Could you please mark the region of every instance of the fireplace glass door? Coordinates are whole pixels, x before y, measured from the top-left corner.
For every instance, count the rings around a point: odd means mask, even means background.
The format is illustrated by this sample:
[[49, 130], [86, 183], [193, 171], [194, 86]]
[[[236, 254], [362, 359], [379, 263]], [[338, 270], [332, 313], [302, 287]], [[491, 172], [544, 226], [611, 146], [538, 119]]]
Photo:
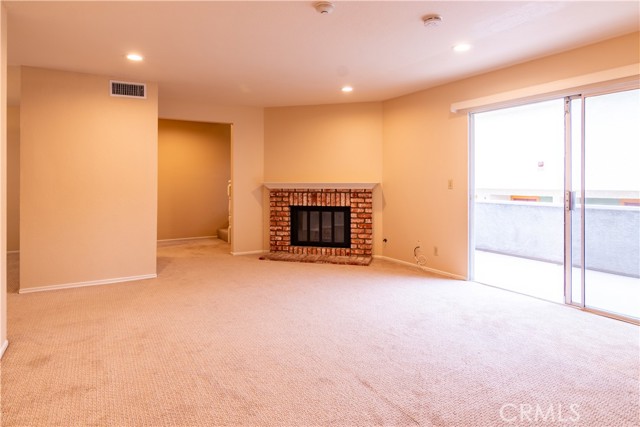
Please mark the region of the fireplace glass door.
[[291, 244], [295, 246], [308, 246], [329, 247], [346, 248], [350, 247], [350, 207], [293, 206], [290, 207], [291, 217]]

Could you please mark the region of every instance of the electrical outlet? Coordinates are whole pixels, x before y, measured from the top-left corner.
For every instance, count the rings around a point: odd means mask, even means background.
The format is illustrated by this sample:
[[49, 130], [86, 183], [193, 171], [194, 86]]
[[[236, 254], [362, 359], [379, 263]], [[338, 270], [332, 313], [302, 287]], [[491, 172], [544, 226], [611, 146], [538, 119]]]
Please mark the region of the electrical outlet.
[[439, 255], [438, 251], [438, 247], [436, 246], [435, 245], [433, 249], [434, 255], [434, 256], [438, 256]]

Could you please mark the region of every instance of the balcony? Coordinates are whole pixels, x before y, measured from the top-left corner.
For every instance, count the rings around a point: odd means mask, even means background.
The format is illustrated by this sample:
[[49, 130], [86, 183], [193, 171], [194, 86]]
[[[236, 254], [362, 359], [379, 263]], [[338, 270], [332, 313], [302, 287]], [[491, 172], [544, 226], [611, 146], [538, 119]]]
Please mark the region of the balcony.
[[[474, 281], [560, 303], [564, 303], [564, 209], [562, 192], [540, 192], [516, 190], [478, 190], [474, 207], [475, 227]], [[602, 192], [588, 195], [585, 208], [585, 302], [587, 307], [629, 317], [640, 319], [640, 208], [637, 194], [624, 192]], [[573, 284], [571, 300], [578, 305], [581, 300], [580, 211], [582, 202], [578, 198], [575, 202], [572, 224], [572, 270]]]

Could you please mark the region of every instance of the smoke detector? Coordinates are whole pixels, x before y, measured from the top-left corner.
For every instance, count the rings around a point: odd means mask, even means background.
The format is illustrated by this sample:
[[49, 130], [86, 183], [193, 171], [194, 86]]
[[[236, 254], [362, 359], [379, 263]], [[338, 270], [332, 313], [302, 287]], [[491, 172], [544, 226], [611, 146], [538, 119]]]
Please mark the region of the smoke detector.
[[315, 2], [314, 7], [317, 12], [324, 15], [329, 14], [334, 10], [334, 6], [332, 2], [326, 1]]
[[435, 14], [430, 14], [432, 15], [427, 15], [423, 18], [423, 22], [426, 27], [435, 27], [439, 26], [442, 22], [443, 20], [442, 16]]

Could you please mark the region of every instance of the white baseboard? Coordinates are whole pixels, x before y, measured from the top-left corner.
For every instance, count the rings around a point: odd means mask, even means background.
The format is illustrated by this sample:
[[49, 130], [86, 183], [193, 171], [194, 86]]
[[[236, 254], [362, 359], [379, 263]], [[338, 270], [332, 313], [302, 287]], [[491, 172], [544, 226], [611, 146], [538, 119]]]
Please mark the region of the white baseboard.
[[7, 348], [9, 344], [8, 340], [5, 340], [0, 347], [0, 359], [1, 359]]
[[258, 250], [256, 251], [234, 252], [232, 250], [231, 255], [235, 256], [254, 255], [260, 255], [270, 252], [266, 250]]
[[157, 240], [158, 243], [169, 242], [189, 241], [194, 240], [208, 239], [212, 239], [217, 238], [217, 235], [213, 235], [211, 236], [191, 237], [182, 238], [168, 239]]
[[387, 261], [415, 268], [432, 273], [438, 275], [458, 280], [468, 281], [465, 277], [447, 272], [427, 267], [422, 266], [412, 263], [384, 256], [377, 255], [372, 256], [377, 259], [381, 259]]
[[157, 278], [157, 274], [151, 274], [147, 275], [133, 276], [128, 277], [107, 279], [92, 281], [72, 283], [68, 284], [54, 285], [27, 288], [19, 290], [19, 294], [23, 294], [37, 292], [83, 287], [90, 286], [94, 286], [112, 284], [133, 281]]

